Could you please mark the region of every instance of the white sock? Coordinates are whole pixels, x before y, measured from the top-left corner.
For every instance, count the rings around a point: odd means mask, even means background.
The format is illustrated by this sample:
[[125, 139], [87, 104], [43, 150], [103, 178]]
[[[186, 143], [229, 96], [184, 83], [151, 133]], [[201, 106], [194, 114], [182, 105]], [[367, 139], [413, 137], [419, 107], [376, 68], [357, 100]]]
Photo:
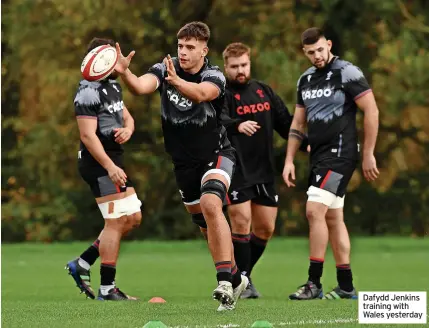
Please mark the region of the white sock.
[[100, 285], [100, 291], [102, 295], [107, 295], [108, 293], [111, 289], [115, 288], [115, 287], [114, 283], [113, 285]]
[[78, 264], [83, 268], [87, 270], [91, 269], [90, 268], [90, 264], [84, 260], [80, 258], [78, 260]]

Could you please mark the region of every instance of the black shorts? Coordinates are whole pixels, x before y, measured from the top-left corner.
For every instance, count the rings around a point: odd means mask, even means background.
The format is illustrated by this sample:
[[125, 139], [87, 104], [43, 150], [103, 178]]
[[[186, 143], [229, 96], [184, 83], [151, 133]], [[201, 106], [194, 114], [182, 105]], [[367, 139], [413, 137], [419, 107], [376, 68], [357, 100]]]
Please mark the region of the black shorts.
[[[125, 192], [128, 187], [134, 187], [128, 175], [127, 176], [126, 186], [119, 186], [115, 185], [108, 175], [108, 173], [102, 166], [98, 166], [78, 165], [79, 172], [84, 181], [88, 184], [95, 198], [97, 198], [117, 193]], [[123, 167], [118, 165], [122, 169], [125, 171]]]
[[264, 183], [260, 184], [256, 184], [251, 186], [245, 187], [236, 187], [232, 184], [228, 192], [230, 203], [231, 205], [243, 203], [250, 200], [253, 203], [265, 206], [274, 207], [278, 207], [278, 195], [275, 189], [274, 183]]
[[[177, 183], [184, 205], [191, 205], [198, 204], [201, 196], [201, 183], [204, 176], [209, 170], [221, 170], [231, 181], [235, 167], [235, 150], [228, 150], [226, 151], [221, 151], [217, 154], [214, 155], [212, 160], [206, 163], [197, 164], [190, 166], [175, 165], [174, 171]], [[228, 203], [227, 194], [224, 203]]]
[[338, 197], [342, 197], [345, 195], [348, 184], [356, 168], [358, 161], [341, 158], [336, 159], [334, 158], [329, 158], [319, 161], [317, 164], [311, 165], [308, 183], [309, 187], [312, 186], [328, 191], [334, 194]]

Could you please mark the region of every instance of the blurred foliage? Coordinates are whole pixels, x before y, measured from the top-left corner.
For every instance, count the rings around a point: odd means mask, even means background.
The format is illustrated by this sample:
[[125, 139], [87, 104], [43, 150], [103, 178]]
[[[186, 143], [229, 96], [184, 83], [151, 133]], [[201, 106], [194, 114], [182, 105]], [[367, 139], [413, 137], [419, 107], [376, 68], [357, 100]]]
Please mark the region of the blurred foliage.
[[[2, 228], [2, 241], [50, 241], [94, 238], [104, 223], [88, 188], [78, 175], [76, 163], [79, 137], [74, 115], [72, 101], [80, 76], [79, 68], [87, 43], [94, 37], [111, 37], [120, 42], [123, 53], [136, 50], [131, 69], [139, 75], [168, 53], [176, 53], [176, 33], [181, 26], [192, 20], [203, 20], [211, 27], [210, 60], [223, 67], [221, 54], [226, 44], [236, 41], [247, 42], [252, 48], [252, 73], [254, 77], [266, 81], [281, 95], [292, 111], [294, 106], [297, 78], [309, 65], [301, 50], [300, 35], [304, 29], [314, 25], [323, 27], [334, 44], [333, 52], [361, 67], [372, 86], [380, 109], [380, 130], [376, 152], [381, 174], [377, 182], [369, 184], [363, 180], [360, 169], [356, 171], [349, 188], [346, 205], [346, 219], [351, 232], [359, 234], [396, 234], [424, 236], [429, 230], [429, 66], [429, 13], [427, 1], [329, 0], [203, 0], [125, 1], [95, 0], [2, 0]], [[125, 102], [136, 120], [136, 132], [126, 147], [126, 172], [132, 177], [139, 195], [145, 201], [144, 224], [128, 238], [154, 237], [183, 239], [199, 236], [199, 230], [192, 223], [181, 202], [169, 158], [164, 151], [159, 114], [159, 95], [136, 97], [125, 91]], [[304, 214], [307, 167], [307, 157], [301, 154], [297, 163], [299, 180], [296, 190], [288, 190], [278, 175], [278, 187], [281, 201], [276, 232], [280, 235], [307, 234], [307, 224]], [[279, 173], [282, 168], [286, 142], [277, 136], [275, 142]], [[360, 113], [358, 119], [361, 128], [362, 117]]]

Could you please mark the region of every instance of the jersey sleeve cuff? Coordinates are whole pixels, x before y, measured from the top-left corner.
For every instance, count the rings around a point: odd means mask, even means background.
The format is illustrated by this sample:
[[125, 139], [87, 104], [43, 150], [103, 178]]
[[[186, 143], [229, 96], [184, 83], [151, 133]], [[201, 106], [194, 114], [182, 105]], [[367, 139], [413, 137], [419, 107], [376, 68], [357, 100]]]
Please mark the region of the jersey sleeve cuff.
[[367, 89], [369, 90], [366, 90], [360, 93], [354, 97], [354, 100], [356, 100], [369, 93], [372, 92], [372, 89]]
[[218, 91], [218, 96], [222, 95], [221, 94], [221, 89], [215, 82], [209, 81], [201, 81], [203, 82], [207, 82], [212, 84], [217, 87]]
[[150, 74], [154, 76], [155, 78], [156, 76], [157, 86], [156, 84], [156, 88], [157, 90], [160, 85], [160, 80], [159, 78], [156, 74], [149, 72], [146, 74]]
[[79, 119], [93, 119], [97, 120], [97, 116], [83, 115], [76, 115], [76, 118]]

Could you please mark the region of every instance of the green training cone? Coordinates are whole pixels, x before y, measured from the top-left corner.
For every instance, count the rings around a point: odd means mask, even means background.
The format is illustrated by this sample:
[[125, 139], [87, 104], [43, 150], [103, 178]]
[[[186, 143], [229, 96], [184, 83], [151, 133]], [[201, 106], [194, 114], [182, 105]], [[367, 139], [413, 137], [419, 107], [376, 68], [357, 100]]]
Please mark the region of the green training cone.
[[254, 322], [251, 327], [254, 328], [273, 328], [273, 325], [269, 322], [265, 320], [258, 320]]
[[143, 327], [144, 328], [167, 328], [167, 327], [163, 322], [159, 321], [150, 321], [146, 323]]

